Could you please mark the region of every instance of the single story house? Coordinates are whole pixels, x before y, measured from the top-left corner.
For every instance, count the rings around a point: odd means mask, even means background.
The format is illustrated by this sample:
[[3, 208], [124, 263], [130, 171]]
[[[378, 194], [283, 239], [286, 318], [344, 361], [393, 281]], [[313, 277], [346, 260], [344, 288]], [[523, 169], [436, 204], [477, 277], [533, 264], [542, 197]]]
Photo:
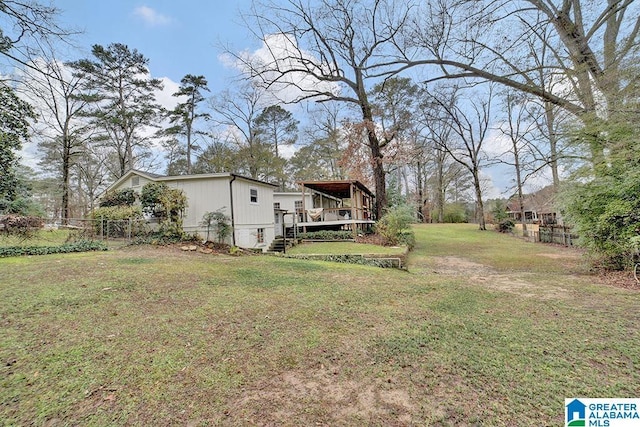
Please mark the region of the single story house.
[[523, 214], [524, 216], [524, 222], [530, 224], [550, 225], [557, 224], [562, 222], [561, 217], [555, 206], [557, 194], [553, 186], [547, 186], [536, 192], [529, 194], [523, 195], [523, 211], [521, 212], [518, 199], [515, 195], [507, 202], [507, 214], [517, 223], [523, 222]]
[[173, 176], [165, 176], [134, 170], [130, 170], [110, 186], [106, 191], [114, 191], [131, 188], [139, 192], [147, 182], [162, 182], [171, 188], [182, 190], [187, 198], [188, 205], [184, 214], [183, 223], [184, 232], [197, 233], [206, 238], [206, 228], [201, 225], [205, 213], [219, 210], [230, 218], [233, 232], [227, 243], [244, 248], [256, 248], [264, 251], [268, 249], [275, 236], [274, 223], [274, 191], [277, 186], [266, 182], [231, 173], [219, 173]]

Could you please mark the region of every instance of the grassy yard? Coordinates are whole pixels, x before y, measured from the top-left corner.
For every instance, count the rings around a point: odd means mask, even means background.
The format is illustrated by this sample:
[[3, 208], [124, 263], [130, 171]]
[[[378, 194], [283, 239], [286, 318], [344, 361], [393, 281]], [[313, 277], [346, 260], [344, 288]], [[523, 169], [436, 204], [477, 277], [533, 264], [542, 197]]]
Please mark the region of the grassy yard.
[[0, 419], [6, 425], [178, 425], [197, 426], [220, 425], [505, 426], [562, 425], [564, 397], [640, 397], [640, 292], [601, 285], [585, 272], [578, 251], [529, 243], [493, 232], [480, 232], [470, 225], [416, 226], [417, 247], [410, 257], [409, 271], [263, 256], [236, 257], [183, 252], [171, 248], [131, 247], [107, 252], [0, 259]]
[[58, 246], [64, 244], [67, 240], [71, 232], [70, 230], [47, 230], [43, 229], [34, 232], [28, 239], [23, 236], [15, 235], [10, 235], [0, 232], [0, 247], [8, 247], [17, 246], [21, 247], [28, 246]]
[[391, 256], [396, 255], [402, 255], [405, 251], [407, 247], [388, 247], [372, 244], [349, 242], [309, 242], [300, 244], [288, 249], [287, 253], [293, 255], [301, 255], [316, 254], [321, 255], [364, 254], [387, 255]]

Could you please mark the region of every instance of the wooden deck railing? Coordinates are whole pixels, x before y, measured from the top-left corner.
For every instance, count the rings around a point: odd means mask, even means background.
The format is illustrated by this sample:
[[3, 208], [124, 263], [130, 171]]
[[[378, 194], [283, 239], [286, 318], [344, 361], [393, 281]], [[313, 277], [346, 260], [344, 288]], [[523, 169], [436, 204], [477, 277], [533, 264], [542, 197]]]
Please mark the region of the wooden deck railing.
[[299, 222], [321, 222], [336, 221], [359, 220], [370, 220], [371, 216], [368, 210], [361, 208], [346, 208], [325, 208], [307, 209], [306, 213], [299, 209], [297, 211]]

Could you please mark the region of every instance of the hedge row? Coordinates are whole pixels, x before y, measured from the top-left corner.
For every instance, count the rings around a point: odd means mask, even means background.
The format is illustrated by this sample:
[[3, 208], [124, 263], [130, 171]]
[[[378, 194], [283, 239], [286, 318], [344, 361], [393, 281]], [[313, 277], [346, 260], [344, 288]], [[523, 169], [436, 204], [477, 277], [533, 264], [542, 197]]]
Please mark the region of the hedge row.
[[307, 260], [331, 261], [332, 262], [345, 263], [372, 266], [382, 268], [403, 268], [400, 257], [393, 257], [381, 258], [373, 257], [369, 258], [358, 254], [343, 254], [339, 255], [282, 255], [283, 257]]
[[69, 243], [57, 246], [39, 246], [17, 247], [18, 246], [0, 248], [0, 257], [22, 256], [29, 255], [39, 255], [94, 251], [105, 251], [109, 248], [102, 241], [84, 240], [72, 243]]
[[296, 237], [299, 239], [308, 240], [353, 240], [353, 231], [335, 230], [322, 230], [320, 231], [309, 232], [303, 233], [298, 233]]

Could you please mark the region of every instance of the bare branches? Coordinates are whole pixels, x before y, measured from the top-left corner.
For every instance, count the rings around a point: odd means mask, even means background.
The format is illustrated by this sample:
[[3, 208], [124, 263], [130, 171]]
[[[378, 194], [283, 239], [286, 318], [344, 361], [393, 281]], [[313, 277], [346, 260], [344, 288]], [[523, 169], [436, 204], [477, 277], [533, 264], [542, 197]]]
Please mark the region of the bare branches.
[[[538, 97], [563, 108], [580, 117], [589, 117], [606, 112], [617, 95], [629, 86], [620, 84], [621, 71], [619, 67], [639, 46], [640, 21], [637, 4], [631, 0], [612, 0], [590, 3], [573, 0], [559, 1], [547, 0], [530, 0], [510, 1], [488, 0], [470, 3], [451, 0], [438, 0], [423, 8], [422, 21], [416, 18], [413, 22], [414, 43], [412, 51], [398, 58], [406, 67], [394, 71], [403, 72], [418, 65], [433, 71], [430, 81], [473, 77], [494, 82]], [[539, 62], [534, 59], [542, 50], [551, 55], [545, 62], [545, 83], [539, 79]], [[562, 91], [551, 90], [546, 81], [564, 81]], [[390, 72], [383, 67], [399, 62], [395, 59], [380, 65], [380, 77]]]
[[56, 21], [59, 10], [54, 7], [45, 5], [34, 1], [0, 0], [0, 55], [5, 57], [11, 63], [17, 64], [35, 71], [40, 71], [33, 67], [31, 60], [42, 51], [42, 46], [50, 46], [60, 42], [68, 43], [69, 39], [78, 32], [62, 28]]

